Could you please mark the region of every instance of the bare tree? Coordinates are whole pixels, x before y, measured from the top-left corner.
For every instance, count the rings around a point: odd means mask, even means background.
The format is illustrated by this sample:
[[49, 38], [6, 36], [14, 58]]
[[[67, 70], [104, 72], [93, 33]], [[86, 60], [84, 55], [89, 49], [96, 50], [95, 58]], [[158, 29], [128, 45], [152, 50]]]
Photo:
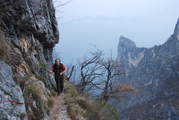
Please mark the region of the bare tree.
[[74, 71], [80, 71], [78, 73], [76, 72], [75, 75], [76, 78], [73, 77], [74, 80], [76, 80], [77, 86], [79, 91], [79, 93], [84, 94], [86, 90], [88, 93], [95, 89], [98, 91], [102, 91], [102, 93], [100, 94], [93, 94], [92, 96], [108, 101], [110, 95], [111, 97], [112, 93], [114, 96], [119, 93], [127, 92], [131, 92], [132, 91], [134, 93], [138, 91], [128, 83], [126, 84], [120, 84], [114, 85], [113, 83], [115, 76], [124, 74], [128, 74], [126, 73], [122, 73], [116, 68], [120, 67], [120, 64], [114, 60], [112, 55], [112, 51], [110, 51], [110, 53], [107, 58], [104, 58], [104, 56], [103, 51], [100, 50], [96, 48], [96, 51], [94, 52], [90, 52], [90, 55], [83, 56], [79, 61], [77, 67], [76, 66], [75, 70], [73, 68], [75, 67], [71, 67]]
[[69, 81], [73, 74], [75, 69], [75, 64], [74, 66], [71, 62], [70, 64], [67, 64], [66, 67], [68, 68], [65, 74], [65, 76], [66, 76], [68, 81]]
[[101, 55], [102, 57], [102, 51], [97, 51], [93, 53], [92, 52], [90, 53], [91, 57], [87, 56], [82, 57], [82, 58], [79, 62], [80, 80], [77, 86], [79, 90], [80, 93], [84, 94], [85, 91], [89, 91], [90, 90], [94, 87], [99, 87], [97, 86], [101, 84], [101, 82], [96, 79], [101, 79], [101, 77], [104, 73], [103, 66], [100, 64], [99, 64], [102, 60]]
[[113, 57], [112, 50], [110, 50], [110, 53], [106, 59], [100, 62], [100, 64], [104, 67], [105, 71], [105, 76], [106, 74], [104, 81], [105, 84], [103, 90], [101, 97], [101, 99], [106, 100], [104, 101], [108, 101], [109, 97], [109, 96], [113, 95], [116, 96], [115, 93], [131, 92], [134, 93], [138, 91], [136, 88], [132, 87], [129, 83], [123, 84], [118, 84], [114, 85], [113, 82], [116, 77], [116, 76], [130, 73], [128, 72], [129, 73], [124, 72], [126, 73], [121, 73], [118, 68], [120, 67], [120, 63], [114, 60]]
[[66, 5], [70, 3], [71, 2], [73, 1], [71, 0], [69, 0], [65, 2], [61, 2], [61, 0], [55, 0], [53, 3], [55, 6], [54, 5], [55, 9]]
[[105, 71], [105, 77], [107, 78], [104, 78], [104, 83], [105, 83], [102, 94], [101, 99], [103, 99], [107, 101], [108, 99], [109, 90], [110, 91], [112, 91], [112, 86], [114, 78], [116, 75], [120, 75], [120, 71], [116, 71], [120, 64], [118, 63], [114, 60], [112, 55], [112, 51], [110, 49], [110, 53], [108, 57], [99, 63], [104, 67]]
[[[55, 0], [53, 1], [54, 7], [57, 12], [58, 13], [63, 13], [65, 11], [61, 11], [61, 9], [62, 7], [67, 5], [68, 4], [72, 2], [72, 0], [63, 1], [63, 2], [60, 0]], [[64, 17], [62, 16], [61, 15], [61, 14], [60, 15], [59, 17], [59, 14], [56, 14], [57, 15], [57, 19], [60, 19]]]

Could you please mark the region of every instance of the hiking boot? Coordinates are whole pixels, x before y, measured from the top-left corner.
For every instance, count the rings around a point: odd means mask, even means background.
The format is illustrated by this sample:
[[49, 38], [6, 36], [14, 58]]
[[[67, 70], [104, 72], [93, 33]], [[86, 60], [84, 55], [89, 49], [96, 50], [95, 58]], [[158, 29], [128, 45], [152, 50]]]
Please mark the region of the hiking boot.
[[62, 93], [58, 93], [58, 96], [62, 95], [60, 94]]

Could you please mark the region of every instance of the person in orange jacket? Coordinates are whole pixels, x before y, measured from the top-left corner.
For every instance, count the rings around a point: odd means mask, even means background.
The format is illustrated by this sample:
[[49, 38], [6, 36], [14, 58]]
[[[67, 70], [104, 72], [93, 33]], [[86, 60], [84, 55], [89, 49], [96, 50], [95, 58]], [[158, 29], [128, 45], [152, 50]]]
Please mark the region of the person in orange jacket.
[[50, 71], [49, 69], [48, 72], [51, 72], [49, 73], [54, 72], [55, 81], [56, 81], [58, 95], [59, 95], [63, 92], [64, 84], [64, 73], [66, 72], [66, 68], [65, 65], [62, 64], [60, 60], [61, 59], [57, 59], [56, 58], [55, 63], [52, 67]]

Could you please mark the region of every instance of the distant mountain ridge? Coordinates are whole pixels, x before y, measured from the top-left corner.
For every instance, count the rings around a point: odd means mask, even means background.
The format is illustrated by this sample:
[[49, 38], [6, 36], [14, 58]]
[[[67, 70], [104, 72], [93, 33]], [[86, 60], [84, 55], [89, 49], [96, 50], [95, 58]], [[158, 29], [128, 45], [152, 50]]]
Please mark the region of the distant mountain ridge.
[[118, 51], [117, 62], [120, 62], [121, 66], [118, 69], [122, 72], [129, 72], [129, 74], [121, 75], [117, 77], [115, 83], [124, 83], [129, 82], [133, 87], [138, 88], [140, 92], [133, 94], [131, 94], [127, 97], [119, 102], [115, 100], [111, 99], [110, 102], [116, 106], [117, 105], [122, 120], [178, 120], [179, 118], [179, 19], [178, 21], [173, 34], [169, 38], [163, 45], [155, 46], [151, 48], [140, 48], [136, 47], [135, 43], [129, 39], [122, 36], [120, 37], [118, 47]]

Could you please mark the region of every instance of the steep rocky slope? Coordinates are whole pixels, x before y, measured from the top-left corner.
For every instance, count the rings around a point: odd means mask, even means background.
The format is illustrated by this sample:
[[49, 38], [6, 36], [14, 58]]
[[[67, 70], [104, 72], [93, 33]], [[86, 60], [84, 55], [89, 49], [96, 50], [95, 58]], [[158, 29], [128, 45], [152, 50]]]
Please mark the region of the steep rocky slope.
[[0, 120], [70, 120], [70, 119], [77, 120], [77, 119], [82, 120], [116, 120], [120, 117], [118, 117], [117, 109], [103, 101], [95, 100], [88, 96], [83, 96], [78, 93], [76, 87], [70, 82], [65, 80], [65, 84], [64, 91], [61, 96], [57, 96], [57, 93], [54, 91], [56, 87], [53, 74], [50, 74], [46, 71], [51, 68], [52, 62], [52, 52], [55, 45], [59, 40], [59, 33], [57, 27], [57, 22], [55, 16], [55, 11], [52, 0], [0, 0], [1, 5], [0, 6]]
[[179, 118], [179, 59], [179, 21], [178, 19], [174, 32], [164, 44], [150, 48], [140, 48], [136, 47], [135, 43], [127, 38], [122, 36], [119, 41], [118, 48], [118, 53], [117, 62], [120, 62], [121, 66], [118, 69], [123, 73], [130, 73], [128, 74], [121, 75], [116, 78], [115, 83], [126, 83], [126, 82], [130, 83], [133, 87], [137, 88], [140, 92], [133, 94], [125, 94], [125, 98], [120, 101], [112, 100], [110, 102], [115, 105], [119, 108], [119, 113], [122, 120], [162, 120], [178, 120]]
[[48, 115], [48, 111], [49, 107], [44, 105], [48, 100], [52, 94], [50, 89], [52, 89], [55, 83], [52, 75], [47, 74], [47, 70], [52, 63], [52, 52], [55, 45], [59, 40], [59, 33], [57, 27], [57, 22], [55, 16], [55, 11], [52, 0], [0, 0], [1, 5], [0, 6], [0, 119], [18, 120], [23, 119], [50, 119]]

